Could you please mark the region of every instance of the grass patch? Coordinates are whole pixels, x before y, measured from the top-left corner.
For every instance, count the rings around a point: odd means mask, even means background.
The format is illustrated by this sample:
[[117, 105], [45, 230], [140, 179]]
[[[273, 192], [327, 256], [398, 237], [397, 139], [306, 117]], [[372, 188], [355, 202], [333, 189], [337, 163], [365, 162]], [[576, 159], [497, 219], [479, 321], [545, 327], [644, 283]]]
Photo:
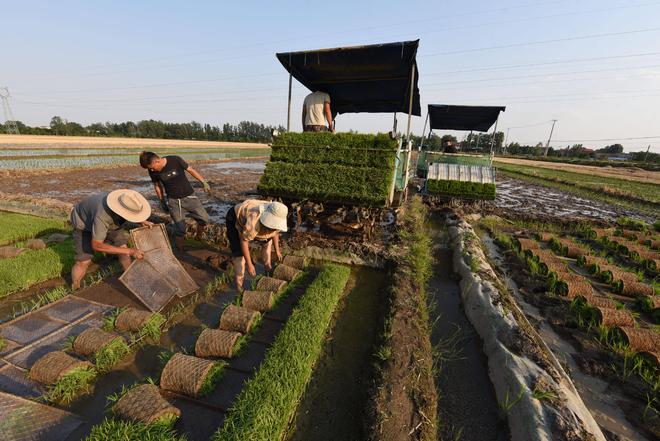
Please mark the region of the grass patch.
[[313, 371], [314, 366], [321, 354], [325, 334], [335, 308], [342, 294], [350, 273], [350, 268], [334, 265], [326, 265], [308, 288], [275, 341], [269, 349], [261, 366], [254, 376], [246, 385], [227, 414], [224, 425], [218, 430], [213, 439], [217, 441], [226, 440], [236, 440], [267, 441], [280, 439], [294, 413]]
[[0, 286], [0, 298], [14, 292], [26, 289], [35, 284], [42, 282], [69, 272], [74, 262], [74, 254], [73, 239], [69, 239], [60, 243], [53, 244], [46, 249], [38, 250], [27, 250], [13, 258], [0, 260], [0, 278], [3, 282]]
[[4, 212], [0, 211], [0, 246], [13, 243], [19, 241], [33, 238], [39, 235], [61, 231], [65, 229], [65, 222], [61, 220], [43, 218], [29, 215]]
[[130, 348], [122, 337], [118, 337], [113, 340], [101, 348], [96, 354], [94, 358], [96, 369], [101, 373], [108, 372], [130, 352]]
[[148, 425], [140, 423], [124, 421], [114, 417], [110, 417], [103, 420], [101, 424], [95, 425], [86, 439], [86, 441], [105, 441], [110, 440], [133, 441], [186, 441], [186, 437], [182, 436], [178, 436], [172, 427], [174, 421], [169, 421], [171, 418]]
[[138, 331], [138, 339], [148, 338], [154, 340], [159, 340], [162, 332], [161, 326], [165, 323], [166, 319], [163, 315], [159, 313], [154, 313], [149, 319]]
[[215, 390], [217, 384], [223, 376], [225, 367], [226, 367], [227, 363], [223, 361], [216, 362], [207, 375], [199, 391], [199, 396], [203, 397]]
[[48, 402], [64, 404], [68, 404], [72, 401], [81, 393], [88, 391], [91, 383], [95, 380], [97, 373], [95, 369], [87, 367], [79, 367], [72, 370], [63, 376], [53, 385], [49, 389], [44, 395], [44, 399]]

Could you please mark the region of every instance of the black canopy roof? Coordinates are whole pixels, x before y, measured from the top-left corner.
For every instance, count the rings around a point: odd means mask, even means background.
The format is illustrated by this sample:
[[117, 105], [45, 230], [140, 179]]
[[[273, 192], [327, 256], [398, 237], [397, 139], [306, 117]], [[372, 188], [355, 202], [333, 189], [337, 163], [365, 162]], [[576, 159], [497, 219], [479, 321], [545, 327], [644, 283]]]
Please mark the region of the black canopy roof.
[[411, 69], [415, 65], [415, 73], [412, 111], [412, 115], [421, 115], [416, 56], [419, 40], [403, 42], [296, 52], [276, 53], [277, 58], [287, 70], [300, 82], [310, 90], [327, 92], [331, 97], [333, 113], [364, 112], [374, 113], [381, 112], [401, 112], [408, 113]]
[[486, 132], [493, 125], [501, 112], [505, 111], [505, 107], [495, 106], [474, 106], [429, 104], [428, 109], [431, 129], [466, 130]]

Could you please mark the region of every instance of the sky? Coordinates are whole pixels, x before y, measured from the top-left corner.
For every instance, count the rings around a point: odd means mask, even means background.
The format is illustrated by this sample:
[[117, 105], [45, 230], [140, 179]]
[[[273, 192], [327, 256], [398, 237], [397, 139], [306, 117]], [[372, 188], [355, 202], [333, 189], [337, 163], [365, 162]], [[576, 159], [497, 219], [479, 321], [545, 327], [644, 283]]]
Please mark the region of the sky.
[[[0, 85], [9, 87], [14, 117], [30, 125], [47, 125], [54, 114], [81, 123], [151, 119], [175, 122], [195, 121], [219, 125], [247, 120], [276, 125], [286, 125], [288, 74], [275, 58], [275, 52], [281, 52], [421, 39], [417, 56], [422, 110], [429, 104], [506, 105], [497, 128], [508, 134], [508, 141], [534, 144], [547, 141], [553, 119], [557, 119], [552, 145], [558, 147], [580, 143], [588, 147], [600, 147], [620, 141], [628, 151], [660, 149], [660, 0], [634, 0], [532, 1], [528, 0], [384, 1], [341, 1], [317, 3], [298, 1], [259, 2], [175, 1], [25, 1], [3, 4], [0, 40], [4, 42], [0, 74]], [[337, 117], [337, 129], [372, 132], [392, 130], [392, 114], [344, 114]], [[300, 130], [300, 105], [308, 91], [294, 80], [292, 130]], [[420, 117], [413, 117], [412, 132], [421, 135], [426, 112]], [[399, 130], [405, 129], [406, 116], [399, 113]]]

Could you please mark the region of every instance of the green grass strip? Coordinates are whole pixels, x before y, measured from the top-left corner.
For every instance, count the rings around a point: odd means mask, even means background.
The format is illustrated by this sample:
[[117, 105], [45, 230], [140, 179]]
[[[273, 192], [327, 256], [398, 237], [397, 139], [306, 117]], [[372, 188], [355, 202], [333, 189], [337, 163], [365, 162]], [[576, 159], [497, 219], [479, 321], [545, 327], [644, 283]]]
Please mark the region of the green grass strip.
[[270, 161], [279, 161], [291, 163], [316, 163], [333, 164], [357, 167], [367, 167], [393, 169], [397, 152], [393, 150], [356, 149], [345, 147], [333, 147], [279, 146], [273, 146]]
[[73, 240], [69, 239], [60, 243], [52, 244], [48, 248], [40, 250], [27, 250], [13, 258], [0, 260], [0, 298], [14, 292], [26, 289], [35, 284], [62, 275], [70, 270], [74, 262], [74, 254]]
[[270, 196], [300, 199], [308, 199], [320, 202], [326, 202], [363, 205], [384, 206], [388, 198], [392, 175], [392, 168], [360, 168], [329, 164], [302, 164], [279, 162], [268, 162], [257, 189], [262, 193]]
[[171, 421], [166, 421], [149, 425], [133, 422], [125, 421], [112, 417], [103, 420], [101, 424], [95, 425], [92, 429], [90, 434], [85, 441], [105, 441], [110, 440], [133, 441], [186, 441], [186, 437], [182, 436], [178, 436], [172, 427]]
[[117, 337], [101, 348], [95, 355], [94, 360], [96, 368], [99, 372], [104, 373], [109, 371], [118, 363], [130, 352], [130, 348], [123, 338], [124, 337]]
[[247, 384], [228, 413], [224, 424], [213, 437], [214, 441], [233, 440], [268, 441], [281, 439], [312, 375], [314, 367], [322, 352], [324, 338], [333, 313], [346, 285], [350, 272], [350, 268], [334, 265], [326, 265], [308, 288], [275, 341], [268, 351], [261, 367]]
[[44, 396], [44, 399], [48, 402], [67, 404], [74, 400], [80, 394], [88, 391], [90, 386], [97, 376], [97, 372], [94, 368], [86, 367], [78, 367], [65, 374], [53, 385], [52, 385]]
[[4, 212], [0, 211], [0, 246], [27, 239], [43, 234], [60, 231], [65, 228], [65, 223], [61, 220], [49, 219], [23, 214]]

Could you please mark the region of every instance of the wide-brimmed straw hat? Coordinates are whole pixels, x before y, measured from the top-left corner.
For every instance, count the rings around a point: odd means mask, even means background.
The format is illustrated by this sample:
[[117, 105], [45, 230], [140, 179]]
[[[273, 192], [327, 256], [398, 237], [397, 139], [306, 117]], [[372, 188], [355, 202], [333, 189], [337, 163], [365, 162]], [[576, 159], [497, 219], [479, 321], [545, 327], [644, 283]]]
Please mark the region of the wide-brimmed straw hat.
[[109, 208], [115, 213], [130, 222], [134, 222], [139, 223], [147, 220], [151, 213], [151, 208], [147, 200], [141, 194], [134, 190], [126, 189], [118, 189], [109, 193], [107, 197], [107, 203]]
[[288, 210], [287, 206], [279, 202], [272, 202], [267, 204], [262, 204], [259, 208], [261, 214], [259, 220], [262, 225], [268, 228], [285, 232], [287, 231], [287, 222]]

